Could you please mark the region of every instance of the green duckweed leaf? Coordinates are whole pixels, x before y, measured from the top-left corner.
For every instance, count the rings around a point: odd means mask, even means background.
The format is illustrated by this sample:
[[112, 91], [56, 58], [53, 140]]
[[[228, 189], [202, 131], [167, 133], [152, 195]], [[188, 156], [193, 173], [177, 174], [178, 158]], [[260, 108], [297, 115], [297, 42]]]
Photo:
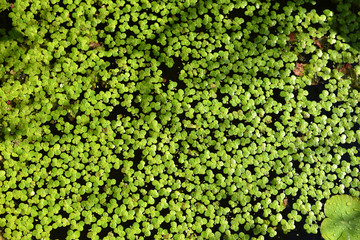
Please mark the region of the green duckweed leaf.
[[330, 198], [325, 204], [325, 215], [328, 217], [321, 223], [321, 229], [322, 237], [326, 240], [353, 240], [360, 239], [360, 199], [347, 195], [338, 195]]

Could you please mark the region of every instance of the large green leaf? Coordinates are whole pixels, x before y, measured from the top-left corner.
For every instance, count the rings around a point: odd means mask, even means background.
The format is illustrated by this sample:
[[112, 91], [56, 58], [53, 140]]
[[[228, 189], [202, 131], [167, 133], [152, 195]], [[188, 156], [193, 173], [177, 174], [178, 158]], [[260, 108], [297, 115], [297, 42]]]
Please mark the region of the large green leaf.
[[338, 195], [330, 198], [325, 204], [325, 215], [328, 217], [321, 223], [321, 229], [322, 237], [326, 240], [360, 240], [360, 199], [347, 195]]

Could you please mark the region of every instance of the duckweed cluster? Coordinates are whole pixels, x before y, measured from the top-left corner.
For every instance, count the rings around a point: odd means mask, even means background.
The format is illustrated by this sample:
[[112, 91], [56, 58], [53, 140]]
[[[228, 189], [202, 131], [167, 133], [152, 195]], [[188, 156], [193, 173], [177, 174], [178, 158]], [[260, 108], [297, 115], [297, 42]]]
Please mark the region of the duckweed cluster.
[[[0, 56], [0, 123], [1, 132], [0, 155], [0, 228], [5, 239], [200, 239], [241, 239], [262, 240], [289, 233], [302, 223], [307, 233], [317, 233], [324, 216], [324, 201], [337, 194], [360, 195], [358, 144], [360, 140], [359, 119], [359, 56], [356, 33], [360, 22], [355, 3], [340, 3], [335, 14], [334, 10], [315, 11], [315, 2], [308, 0], [287, 1], [255, 0], [160, 0], [74, 0], [26, 1], [16, 0], [3, 6], [13, 23], [14, 29], [1, 29]], [[335, 31], [343, 24], [338, 18], [346, 22], [348, 40]]]

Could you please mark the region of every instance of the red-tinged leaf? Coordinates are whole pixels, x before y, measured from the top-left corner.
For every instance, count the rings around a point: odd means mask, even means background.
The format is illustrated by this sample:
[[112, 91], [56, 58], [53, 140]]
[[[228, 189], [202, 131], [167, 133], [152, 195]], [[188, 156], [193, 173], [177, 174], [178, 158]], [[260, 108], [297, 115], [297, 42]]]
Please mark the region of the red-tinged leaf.
[[343, 70], [343, 68], [342, 67], [338, 67], [335, 69], [339, 72], [344, 73]]
[[303, 73], [302, 73], [304, 70], [304, 64], [302, 63], [296, 63], [296, 69], [293, 70], [294, 74], [297, 76], [303, 76]]
[[100, 44], [96, 42], [90, 42], [89, 45], [89, 47], [94, 48], [100, 47]]
[[350, 63], [349, 63], [345, 64], [345, 65], [338, 68], [337, 69], [338, 71], [344, 74], [346, 74], [349, 70], [350, 68], [351, 70], [352, 66]]
[[284, 199], [282, 203], [283, 206], [286, 207], [287, 207], [288, 201], [288, 199]]
[[5, 103], [7, 103], [7, 105], [11, 105], [11, 101], [9, 100]]
[[349, 69], [353, 67], [352, 66], [350, 63], [347, 63], [344, 67], [347, 71]]
[[296, 41], [296, 33], [292, 32], [288, 35], [288, 36], [290, 40], [288, 41], [292, 42]]
[[318, 81], [320, 82], [312, 82], [311, 85], [317, 85], [323, 83], [323, 81]]
[[322, 46], [319, 40], [314, 38], [313, 36], [313, 40], [315, 44], [321, 48], [322, 48]]

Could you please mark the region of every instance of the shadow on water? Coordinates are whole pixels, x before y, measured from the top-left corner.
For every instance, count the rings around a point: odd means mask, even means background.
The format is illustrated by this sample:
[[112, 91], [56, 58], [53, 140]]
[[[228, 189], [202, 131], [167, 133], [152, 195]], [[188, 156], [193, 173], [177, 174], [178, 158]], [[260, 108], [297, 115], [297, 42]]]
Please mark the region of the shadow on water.
[[5, 41], [20, 39], [21, 39], [24, 37], [22, 33], [17, 30], [13, 27], [12, 19], [9, 16], [10, 10], [6, 9], [8, 10], [1, 11], [0, 14], [0, 42]]
[[0, 12], [0, 29], [11, 30], [13, 28], [12, 25], [12, 21], [10, 17], [8, 16], [10, 12], [9, 10], [5, 10]]
[[360, 17], [358, 13], [360, 12], [360, 1], [356, 0], [332, 0], [328, 1], [316, 1], [315, 5], [311, 4], [305, 4], [304, 6], [309, 12], [314, 8], [319, 15], [323, 15], [325, 10], [329, 10], [334, 13], [328, 22], [331, 29], [333, 31], [339, 36], [355, 50], [360, 51]]
[[353, 48], [358, 51], [360, 51], [360, 17], [358, 13], [360, 12], [360, 2], [356, 0], [345, 1], [344, 8], [339, 2], [338, 4], [339, 0], [333, 0], [338, 8], [334, 11], [336, 15], [335, 15], [331, 24], [332, 29], [339, 35]]
[[[10, 10], [5, 10], [0, 12], [0, 43], [3, 42], [15, 40], [20, 40], [21, 42], [24, 38], [24, 35], [15, 28], [13, 26], [12, 20], [9, 16]], [[7, 57], [13, 55], [17, 50], [18, 52], [18, 46], [14, 45], [16, 46], [11, 47], [7, 47], [5, 54], [3, 53], [4, 54], [0, 57], [5, 60]]]

